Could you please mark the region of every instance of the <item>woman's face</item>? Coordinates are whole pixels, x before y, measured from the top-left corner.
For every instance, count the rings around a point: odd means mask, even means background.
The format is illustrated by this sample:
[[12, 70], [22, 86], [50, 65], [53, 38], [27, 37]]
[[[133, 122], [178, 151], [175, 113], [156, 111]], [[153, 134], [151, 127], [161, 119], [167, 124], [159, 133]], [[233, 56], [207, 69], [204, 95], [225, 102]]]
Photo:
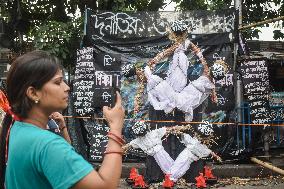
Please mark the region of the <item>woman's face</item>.
[[68, 93], [70, 89], [63, 79], [63, 77], [62, 70], [59, 70], [51, 80], [44, 84], [42, 88], [38, 91], [39, 93], [39, 103], [38, 105], [43, 108], [46, 111], [52, 112], [56, 111], [60, 111], [66, 108], [68, 104]]

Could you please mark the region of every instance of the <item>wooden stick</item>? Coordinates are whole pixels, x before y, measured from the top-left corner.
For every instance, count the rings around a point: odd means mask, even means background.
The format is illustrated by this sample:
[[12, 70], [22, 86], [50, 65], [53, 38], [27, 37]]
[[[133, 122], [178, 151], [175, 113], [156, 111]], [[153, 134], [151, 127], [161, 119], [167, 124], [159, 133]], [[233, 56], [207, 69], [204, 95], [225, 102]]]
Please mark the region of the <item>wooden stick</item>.
[[280, 174], [284, 175], [284, 170], [272, 165], [272, 164], [262, 161], [254, 157], [251, 157], [251, 161], [252, 161], [258, 164], [263, 166], [264, 167], [276, 172]]
[[268, 23], [274, 22], [280, 20], [284, 20], [284, 16], [282, 16], [275, 18], [266, 20], [252, 24], [244, 26], [238, 28], [239, 30], [243, 30], [254, 27], [260, 25], [262, 25]]

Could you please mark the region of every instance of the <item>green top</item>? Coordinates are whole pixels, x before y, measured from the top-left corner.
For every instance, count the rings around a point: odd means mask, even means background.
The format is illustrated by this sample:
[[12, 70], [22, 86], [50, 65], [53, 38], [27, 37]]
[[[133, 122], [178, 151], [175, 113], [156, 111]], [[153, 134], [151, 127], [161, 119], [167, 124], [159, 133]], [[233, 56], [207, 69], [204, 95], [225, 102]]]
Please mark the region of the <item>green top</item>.
[[11, 129], [9, 143], [9, 149], [5, 180], [6, 189], [29, 189], [33, 188], [44, 189], [48, 189], [52, 188], [59, 189], [66, 189], [71, 187], [80, 180], [90, 173], [94, 168], [81, 156], [75, 152], [74, 148], [61, 137], [49, 131], [40, 128], [28, 123], [15, 121]]

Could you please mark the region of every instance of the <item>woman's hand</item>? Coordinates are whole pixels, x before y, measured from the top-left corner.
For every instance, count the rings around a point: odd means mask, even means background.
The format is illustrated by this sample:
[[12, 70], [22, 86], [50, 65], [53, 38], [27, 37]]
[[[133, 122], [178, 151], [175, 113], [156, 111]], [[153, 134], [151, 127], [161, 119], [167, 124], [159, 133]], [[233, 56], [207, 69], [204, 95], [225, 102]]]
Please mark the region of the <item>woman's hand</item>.
[[63, 115], [62, 114], [58, 112], [55, 112], [51, 114], [50, 117], [51, 118], [53, 119], [58, 123], [59, 127], [60, 130], [65, 127], [66, 127], [65, 121]]
[[103, 113], [109, 125], [110, 129], [112, 132], [116, 132], [117, 134], [121, 134], [122, 129], [124, 121], [125, 111], [122, 105], [122, 101], [121, 96], [119, 93], [120, 92], [116, 92], [117, 95], [116, 102], [115, 106], [113, 108], [107, 107], [109, 106], [104, 106], [103, 109]]

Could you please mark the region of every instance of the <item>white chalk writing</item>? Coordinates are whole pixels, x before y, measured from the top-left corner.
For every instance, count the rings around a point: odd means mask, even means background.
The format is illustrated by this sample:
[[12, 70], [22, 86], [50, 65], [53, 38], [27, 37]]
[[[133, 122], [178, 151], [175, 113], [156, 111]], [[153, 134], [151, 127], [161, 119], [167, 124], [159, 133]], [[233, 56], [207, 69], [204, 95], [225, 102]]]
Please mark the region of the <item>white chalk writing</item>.
[[96, 80], [95, 78], [96, 82], [96, 85], [99, 86], [108, 87], [112, 87], [112, 82], [113, 78], [112, 75], [109, 75], [104, 72], [100, 71], [96, 71], [95, 74]]
[[[114, 35], [120, 37], [124, 38], [130, 35], [134, 35], [142, 37], [157, 35], [166, 35], [167, 29], [171, 22], [175, 20], [181, 16], [179, 12], [175, 12], [137, 13], [126, 13], [100, 12], [102, 13], [90, 14], [88, 18], [89, 20], [87, 27], [91, 32], [92, 37], [94, 40], [98, 39], [102, 39], [106, 36]], [[198, 34], [226, 32], [232, 32], [235, 26], [234, 19], [235, 21], [235, 16], [233, 12], [226, 14], [221, 13], [217, 14], [212, 12], [208, 12], [208, 14], [204, 14], [200, 16], [192, 14], [194, 12], [184, 12], [182, 16], [184, 20], [188, 23], [192, 34]]]
[[99, 33], [93, 36], [95, 38], [100, 38], [106, 35], [116, 35], [119, 33], [123, 33], [136, 34], [138, 30], [138, 23], [142, 21], [136, 17], [131, 16], [125, 13], [120, 13], [104, 12], [104, 13], [93, 15], [91, 15], [91, 18], [94, 29], [99, 29]]
[[107, 92], [103, 92], [102, 97], [105, 102], [109, 102], [111, 99], [111, 95]]
[[111, 66], [113, 61], [114, 62], [115, 62], [115, 58], [113, 58], [109, 55], [105, 55], [104, 58], [104, 66]]
[[73, 84], [74, 90], [73, 94], [74, 96], [74, 106], [75, 112], [82, 116], [87, 115], [85, 114], [90, 114], [93, 112], [92, 101], [94, 93], [93, 90], [95, 82], [94, 81], [95, 76], [94, 75], [95, 70], [93, 60], [94, 62], [93, 53], [93, 48], [91, 47], [85, 47], [85, 48], [77, 50], [77, 60], [75, 72], [75, 79]]

